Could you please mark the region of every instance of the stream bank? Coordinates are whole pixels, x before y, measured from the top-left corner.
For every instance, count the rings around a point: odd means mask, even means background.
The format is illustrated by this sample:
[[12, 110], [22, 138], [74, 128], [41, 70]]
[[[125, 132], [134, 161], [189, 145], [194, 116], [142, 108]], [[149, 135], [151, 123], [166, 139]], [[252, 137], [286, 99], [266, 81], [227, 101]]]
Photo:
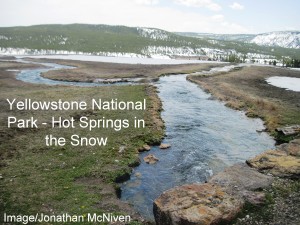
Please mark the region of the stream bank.
[[[213, 100], [212, 96], [201, 90], [197, 85], [186, 80], [186, 75], [172, 75], [161, 77], [156, 84], [164, 109], [161, 114], [166, 126], [166, 136], [162, 143], [171, 144], [171, 147], [165, 150], [161, 150], [156, 146], [152, 146], [150, 151], [141, 153], [140, 158], [141, 164], [135, 168], [129, 181], [127, 181], [121, 186], [122, 192], [121, 199], [128, 202], [133, 205], [138, 212], [150, 220], [154, 220], [152, 209], [152, 203], [161, 193], [173, 187], [195, 182], [199, 183], [207, 181], [211, 176], [221, 171], [225, 168], [238, 162], [243, 162], [247, 159], [262, 152], [266, 149], [270, 149], [274, 148], [274, 140], [267, 134], [263, 132], [259, 133], [256, 131], [264, 129], [262, 121], [258, 119], [252, 119], [248, 118], [241, 112], [233, 110], [225, 106], [221, 102]], [[150, 165], [144, 162], [143, 158], [152, 153], [158, 159], [157, 163]]]
[[[201, 173], [201, 166], [197, 168], [196, 166], [196, 168], [192, 165], [191, 165], [183, 170], [181, 172], [179, 169], [179, 173], [181, 173], [187, 169], [187, 171], [185, 175], [187, 175], [192, 171], [195, 171], [196, 177], [197, 175], [197, 171], [198, 171], [200, 176], [201, 175], [205, 174], [204, 175], [202, 179], [204, 180], [211, 176], [211, 173], [215, 173], [219, 170], [216, 168], [220, 167], [220, 171], [221, 169], [228, 165], [222, 165], [222, 161], [224, 161], [224, 159], [230, 161], [230, 151], [228, 154], [228, 152], [224, 154], [224, 152], [222, 152], [223, 149], [221, 149], [221, 154], [225, 155], [221, 161], [216, 161], [215, 164], [213, 159], [212, 161], [212, 165], [217, 165], [217, 167], [215, 167], [215, 171], [211, 169], [210, 168], [208, 164], [208, 167], [205, 163], [199, 165], [204, 165], [203, 168], [205, 172], [203, 174], [203, 169]], [[188, 136], [191, 136], [189, 131], [193, 131], [193, 127], [202, 127], [203, 129], [203, 125], [210, 125], [209, 121], [206, 121], [209, 123], [197, 123], [197, 121], [196, 120], [194, 124], [194, 121], [191, 121], [193, 125], [197, 124], [195, 125], [197, 126], [191, 126], [188, 124], [184, 124], [183, 127], [181, 123], [174, 127], [176, 128], [173, 130], [181, 130], [182, 133], [187, 133]], [[177, 114], [176, 117], [178, 117], [178, 121], [180, 122], [181, 121], [189, 122], [188, 120], [190, 116], [187, 116], [193, 114], [188, 111], [190, 110], [194, 110], [192, 108], [188, 109], [187, 114], [186, 112], [181, 110], [181, 113]], [[190, 90], [187, 92], [186, 90], [180, 91], [175, 95], [177, 98], [177, 94], [182, 95], [187, 95], [184, 97], [188, 97], [184, 99], [189, 99], [188, 103], [192, 103], [194, 101], [190, 101], [191, 94], [190, 96], [191, 93], [193, 98], [193, 91], [190, 92]], [[179, 82], [175, 80], [173, 80], [171, 84], [167, 82], [167, 86], [169, 86], [171, 90], [174, 86], [176, 90], [177, 86], [178, 88], [177, 84], [180, 83], [182, 83], [184, 87], [186, 83], [180, 81], [182, 81], [183, 80], [179, 80]], [[204, 95], [204, 96], [196, 98], [199, 101], [204, 99], [214, 102], [209, 95]], [[179, 109], [183, 109], [176, 103], [180, 103], [180, 100], [179, 102], [175, 101], [170, 101], [173, 103], [168, 106], [171, 106], [167, 108], [172, 109], [172, 105], [176, 105], [178, 108]], [[175, 153], [173, 152], [176, 146], [180, 146], [179, 144], [174, 146], [172, 142], [172, 146], [171, 149], [168, 150], [164, 153], [168, 153], [166, 152], [169, 151], [170, 154], [168, 155]], [[171, 140], [172, 139], [172, 135], [171, 134], [173, 133], [167, 133], [168, 136], [167, 136], [167, 140]], [[216, 111], [219, 112], [219, 110], [214, 110], [210, 111], [208, 110], [206, 111], [210, 113], [208, 114], [215, 114]], [[219, 131], [220, 133], [220, 129], [216, 128], [215, 129], [212, 133], [218, 134]], [[249, 128], [256, 133], [256, 128], [248, 125]], [[227, 117], [223, 117], [220, 115], [221, 113], [216, 116], [222, 118], [222, 120], [227, 119]], [[197, 153], [196, 155], [195, 153], [191, 155], [190, 159], [192, 159], [196, 156], [197, 158]], [[245, 138], [249, 138], [252, 139], [252, 134], [247, 137], [246, 133], [244, 137]], [[183, 141], [181, 140], [185, 140], [187, 139], [183, 138], [178, 142], [181, 142], [181, 149], [182, 147]], [[138, 183], [139, 182], [135, 183], [134, 183], [132, 187], [135, 188]], [[198, 110], [198, 114], [196, 115], [201, 115], [200, 111], [201, 112], [201, 109], [198, 109]], [[226, 140], [230, 140], [232, 139], [229, 135]], [[204, 143], [200, 143], [199, 146], [195, 146], [195, 148], [198, 148], [202, 144]], [[256, 139], [257, 138], [253, 138], [252, 143], [254, 143]], [[237, 153], [239, 153], [239, 150], [238, 150], [241, 146], [237, 147]], [[180, 152], [182, 153], [186, 152], [190, 149], [183, 151]], [[233, 160], [232, 164], [233, 163], [235, 159], [233, 158], [237, 156], [235, 156], [231, 159]], [[135, 175], [139, 176], [138, 172], [134, 171], [136, 172]], [[163, 181], [164, 177], [162, 177], [162, 181], [164, 182], [166, 182], [166, 180]], [[193, 143], [194, 141], [194, 139], [189, 142]], [[248, 147], [253, 145], [254, 144], [250, 144], [247, 148], [250, 148]], [[175, 93], [170, 92], [170, 96], [171, 95]], [[205, 131], [209, 131], [211, 129], [209, 128]], [[186, 179], [190, 178], [187, 176], [186, 176], [185, 180]], [[190, 160], [185, 160], [183, 161], [187, 162]], [[219, 162], [221, 162], [221, 166], [217, 164], [219, 164]], [[188, 86], [187, 85], [188, 89], [192, 87]], [[152, 151], [155, 150], [159, 150], [154, 148]], [[183, 115], [185, 115], [185, 117], [180, 117]], [[247, 147], [247, 143], [242, 143], [246, 145]], [[201, 162], [202, 161], [197, 161], [197, 163]], [[169, 158], [172, 160], [175, 158]], [[163, 170], [164, 168], [164, 164], [162, 168]], [[224, 127], [225, 126], [222, 126], [222, 130]], [[265, 146], [263, 150], [267, 149], [265, 148]], [[188, 168], [192, 169], [190, 171]], [[138, 197], [139, 197], [139, 195], [135, 195]], [[227, 113], [228, 112], [224, 113], [226, 115]], [[168, 126], [167, 125], [167, 130], [168, 130]], [[219, 139], [215, 139], [214, 141], [217, 140]], [[158, 171], [161, 172], [162, 172], [162, 170]], [[261, 127], [260, 125], [257, 127]], [[172, 131], [172, 129], [169, 130], [170, 131]], [[230, 131], [233, 129], [229, 129]], [[225, 132], [227, 131], [229, 130], [225, 130]], [[168, 139], [170, 136], [171, 138], [169, 139]], [[161, 159], [160, 157], [160, 161], [162, 161]], [[159, 182], [158, 185], [159, 186], [160, 186]], [[199, 176], [198, 177], [197, 179], [199, 179]], [[179, 77], [183, 75], [178, 76]], [[199, 88], [196, 89], [199, 90]], [[235, 118], [234, 121], [236, 121]], [[192, 148], [191, 148], [192, 150], [194, 149]], [[253, 153], [252, 151], [251, 155]], [[168, 157], [167, 154], [166, 157]], [[190, 157], [186, 158], [189, 159], [189, 158]], [[142, 176], [144, 175], [142, 174], [141, 174]], [[169, 76], [172, 77], [174, 76]], [[166, 107], [165, 110], [166, 112]], [[173, 120], [168, 120], [171, 121]], [[172, 121], [175, 122], [177, 121]], [[160, 151], [155, 151], [158, 152]], [[201, 176], [200, 177], [201, 180]]]
[[280, 76], [294, 78], [300, 78], [300, 72], [292, 70], [281, 68], [257, 66], [250, 66], [231, 71], [225, 74], [216, 74], [212, 76], [188, 76], [189, 80], [197, 84], [207, 92], [212, 94], [217, 99], [225, 103], [228, 107], [246, 112], [246, 116], [263, 119], [266, 131], [274, 137], [278, 144], [288, 142], [293, 139], [300, 137], [299, 134], [288, 136], [283, 135], [275, 129], [292, 125], [300, 124], [300, 92], [297, 92], [273, 86], [267, 82], [268, 78], [280, 75]]
[[[32, 112], [15, 110], [9, 112], [6, 99], [16, 98], [21, 99], [27, 98], [39, 101], [51, 101], [61, 99], [68, 101], [74, 100], [84, 100], [89, 102], [93, 98], [98, 97], [112, 99], [117, 97], [126, 101], [139, 101], [144, 98], [149, 98], [147, 107], [159, 110], [159, 100], [156, 95], [156, 104], [152, 105], [152, 96], [156, 91], [143, 85], [129, 85], [109, 87], [79, 87], [71, 85], [44, 85], [44, 83], [30, 83], [15, 79], [21, 70], [38, 68], [39, 64], [26, 64], [13, 61], [1, 62], [0, 70], [1, 102], [2, 106], [0, 112], [1, 117], [0, 144], [1, 152], [0, 175], [3, 194], [0, 198], [0, 205], [1, 211], [13, 214], [43, 213], [47, 215], [67, 213], [71, 215], [81, 215], [89, 213], [95, 213], [100, 214], [106, 212], [117, 214], [131, 215], [133, 220], [142, 220], [141, 216], [137, 215], [128, 204], [124, 203], [115, 194], [115, 182], [122, 174], [131, 172], [129, 165], [134, 166], [138, 159], [136, 149], [144, 140], [158, 142], [162, 136], [158, 128], [158, 123], [151, 124], [154, 120], [159, 120], [160, 112], [150, 112], [146, 115], [141, 111], [134, 113], [126, 111], [113, 111], [108, 113], [88, 110], [80, 112], [76, 111], [34, 111], [34, 117], [40, 121], [48, 121], [53, 116], [67, 118], [79, 116], [85, 116], [95, 118], [104, 117], [129, 118], [136, 116], [142, 118], [144, 115], [149, 122], [145, 130], [131, 129], [121, 132], [112, 132], [102, 129], [90, 132], [82, 129], [61, 129], [48, 126], [38, 130], [34, 129], [7, 129], [7, 116], [12, 114], [18, 118], [30, 118]], [[83, 136], [90, 135], [95, 137], [105, 135], [111, 140], [107, 145], [99, 149], [94, 147], [76, 148], [68, 144], [63, 147], [45, 147], [44, 138], [49, 133], [59, 137], [61, 136], [68, 137], [76, 133]], [[121, 146], [127, 146], [124, 152], [118, 152]], [[153, 120], [152, 114], [157, 115]], [[31, 196], [30, 200], [25, 196]]]
[[252, 225], [257, 224], [271, 225], [280, 224], [288, 224], [295, 225], [300, 223], [300, 213], [298, 208], [300, 197], [299, 193], [300, 189], [300, 139], [296, 139], [288, 144], [284, 144], [277, 146], [276, 150], [269, 150], [249, 160], [245, 163], [236, 164], [215, 175], [205, 184], [191, 184], [173, 188], [165, 192], [158, 198], [154, 201], [154, 211], [156, 224], [161, 225], [183, 225], [187, 224], [191, 225], [242, 224]]
[[[259, 224], [263, 225], [290, 224], [296, 225], [300, 223], [299, 201], [300, 181], [300, 140], [297, 135], [280, 137], [273, 133], [278, 125], [299, 124], [299, 97], [298, 93], [274, 87], [267, 84], [266, 79], [279, 72], [294, 77], [300, 77], [299, 73], [281, 69], [269, 68], [257, 68], [242, 68], [238, 71], [232, 71], [226, 74], [210, 76], [188, 76], [188, 79], [198, 84], [208, 92], [212, 93], [215, 98], [224, 102], [233, 109], [246, 110], [249, 117], [261, 117], [267, 126], [267, 130], [276, 137], [279, 142], [295, 139], [287, 144], [282, 144], [276, 147], [276, 151], [270, 150], [258, 155], [252, 159], [248, 159], [247, 163], [233, 165], [209, 179], [208, 184], [197, 184], [185, 185], [170, 189], [154, 201], [154, 211], [157, 224], [220, 224], [253, 225]], [[272, 117], [273, 113], [283, 113], [275, 122]], [[283, 100], [285, 108], [279, 106]], [[252, 85], [256, 84], [256, 91]], [[276, 105], [271, 98], [275, 98]]]

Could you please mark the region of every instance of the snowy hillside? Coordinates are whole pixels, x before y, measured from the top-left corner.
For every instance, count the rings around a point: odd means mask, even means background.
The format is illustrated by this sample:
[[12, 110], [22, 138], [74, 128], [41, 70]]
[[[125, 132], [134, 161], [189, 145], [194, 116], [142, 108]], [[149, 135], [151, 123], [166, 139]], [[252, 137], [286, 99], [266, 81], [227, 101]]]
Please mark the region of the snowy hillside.
[[150, 38], [156, 40], [167, 40], [169, 37], [168, 33], [165, 31], [157, 29], [149, 28], [142, 28], [138, 27], [137, 30], [139, 34], [143, 37]]
[[[275, 32], [267, 34], [256, 35], [252, 34], [216, 34], [182, 33], [174, 33], [159, 29], [154, 28], [136, 27], [84, 24], [69, 24], [63, 25], [56, 24], [52, 25], [39, 25], [24, 27], [0, 27], [0, 54], [9, 55], [29, 55], [52, 54], [64, 54], [89, 55], [110, 56], [133, 57], [191, 59], [209, 60], [239, 62], [251, 62], [267, 64], [271, 63], [285, 63], [289, 60], [296, 59], [300, 59], [300, 51], [299, 38], [300, 32]], [[289, 48], [277, 47], [282, 46]]]
[[210, 39], [214, 41], [216, 40], [221, 41], [237, 41], [247, 43], [253, 43], [261, 46], [278, 47], [288, 48], [295, 49], [300, 49], [300, 31], [278, 31], [276, 32], [264, 33], [256, 35], [254, 34], [221, 34], [199, 33], [185, 33], [177, 32], [177, 34], [185, 36], [194, 37], [204, 39]]
[[274, 32], [262, 34], [258, 35], [249, 42], [254, 43], [259, 45], [272, 46], [277, 46], [281, 47], [288, 48], [300, 49], [300, 32], [296, 31], [283, 31], [279, 32]]
[[175, 33], [184, 36], [199, 38], [205, 39], [209, 39], [223, 41], [239, 41], [246, 42], [251, 40], [257, 35], [253, 34], [220, 34], [206, 33], [202, 33], [184, 32], [177, 32]]

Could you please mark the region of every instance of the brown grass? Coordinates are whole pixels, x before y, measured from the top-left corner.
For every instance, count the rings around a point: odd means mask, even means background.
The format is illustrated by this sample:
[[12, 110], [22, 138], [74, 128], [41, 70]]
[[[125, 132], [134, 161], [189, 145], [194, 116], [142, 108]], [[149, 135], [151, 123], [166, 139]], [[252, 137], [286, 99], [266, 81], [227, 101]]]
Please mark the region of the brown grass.
[[153, 65], [131, 64], [110, 63], [96, 62], [86, 62], [71, 60], [42, 59], [29, 59], [35, 61], [42, 61], [51, 62], [68, 65], [76, 67], [76, 68], [71, 70], [55, 71], [50, 71], [42, 75], [50, 79], [59, 80], [76, 81], [93, 82], [95, 79], [100, 78], [104, 79], [111, 78], [143, 78], [147, 80], [155, 79], [161, 75], [167, 74], [190, 73], [204, 70], [208, 70], [212, 67], [216, 66], [216, 64], [193, 64], [171, 65]]
[[205, 89], [206, 91], [211, 93], [218, 99], [225, 102], [227, 106], [239, 110], [244, 110], [249, 117], [258, 117], [263, 119], [269, 132], [273, 133], [277, 127], [287, 125], [300, 123], [300, 93], [278, 88], [268, 84], [265, 79], [272, 76], [277, 76], [300, 77], [300, 72], [291, 70], [271, 67], [256, 67], [246, 67], [240, 70], [227, 73], [228, 74], [220, 74], [213, 76], [191, 76], [187, 77], [192, 81], [195, 82]]

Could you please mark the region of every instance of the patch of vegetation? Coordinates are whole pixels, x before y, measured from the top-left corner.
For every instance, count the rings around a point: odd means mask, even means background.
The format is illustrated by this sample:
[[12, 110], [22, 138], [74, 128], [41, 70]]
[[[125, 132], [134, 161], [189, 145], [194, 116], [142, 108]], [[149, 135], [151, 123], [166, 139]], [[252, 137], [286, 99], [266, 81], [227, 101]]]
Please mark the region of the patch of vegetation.
[[278, 144], [285, 143], [287, 143], [294, 139], [299, 138], [299, 135], [289, 135], [287, 136], [282, 134], [282, 133], [274, 131], [272, 134], [276, 140]]
[[299, 180], [276, 179], [270, 188], [264, 191], [265, 195], [265, 202], [263, 205], [255, 206], [249, 203], [246, 203], [241, 213], [237, 217], [231, 224], [238, 225], [254, 225], [261, 224], [265, 225], [286, 224], [298, 224], [299, 220], [299, 212], [297, 204], [299, 203], [300, 184]]
[[145, 35], [141, 35], [136, 27], [115, 26], [103, 25], [73, 24], [68, 25], [40, 25], [24, 27], [0, 28], [0, 34], [9, 38], [0, 40], [0, 46], [3, 47], [26, 48], [39, 50], [44, 49], [56, 50], [79, 51], [88, 53], [107, 52], [133, 53], [142, 54], [143, 49], [149, 46], [187, 47], [196, 48], [203, 45], [209, 44], [209, 42], [193, 38], [180, 36], [169, 32], [156, 29], [159, 33], [163, 33], [165, 38], [152, 38]]
[[[1, 124], [0, 128], [1, 178], [0, 211], [9, 214], [29, 214], [44, 213], [48, 215], [67, 213], [71, 215], [84, 215], [95, 212], [99, 214], [103, 212], [122, 213], [128, 213], [120, 204], [117, 199], [115, 182], [123, 176], [131, 172], [129, 165], [134, 165], [138, 158], [137, 149], [146, 143], [156, 143], [163, 137], [164, 131], [151, 122], [153, 110], [141, 111], [91, 111], [90, 107], [87, 112], [69, 111], [9, 111], [6, 99], [16, 98], [20, 100], [27, 98], [39, 101], [55, 100], [62, 99], [66, 101], [83, 101], [90, 102], [92, 98], [100, 98], [104, 100], [108, 100], [117, 98], [121, 101], [140, 101], [146, 98], [149, 108], [153, 107], [153, 101], [154, 97], [149, 95], [148, 90], [153, 87], [142, 85], [87, 88], [56, 86], [32, 85], [17, 81], [5, 71], [6, 67], [0, 70], [0, 85], [1, 89], [0, 110]], [[52, 116], [57, 117], [69, 118], [79, 113], [94, 119], [105, 117], [109, 118], [128, 119], [132, 121], [134, 117], [145, 118], [148, 124], [145, 128], [135, 129], [131, 126], [117, 132], [112, 129], [94, 129], [90, 131], [78, 127], [71, 129], [50, 128], [50, 126], [33, 129], [7, 128], [7, 116], [14, 116], [27, 119], [32, 116], [43, 122], [49, 122]], [[107, 146], [95, 147], [88, 146], [82, 147], [73, 147], [69, 143], [61, 147], [46, 147], [44, 137], [48, 134], [58, 137], [62, 136], [69, 140], [70, 135], [75, 134], [86, 137], [109, 137]], [[76, 181], [86, 178], [85, 184]], [[120, 146], [125, 146], [124, 151], [120, 152]], [[97, 185], [92, 184], [92, 180], [97, 180]], [[156, 94], [154, 90], [151, 94]]]

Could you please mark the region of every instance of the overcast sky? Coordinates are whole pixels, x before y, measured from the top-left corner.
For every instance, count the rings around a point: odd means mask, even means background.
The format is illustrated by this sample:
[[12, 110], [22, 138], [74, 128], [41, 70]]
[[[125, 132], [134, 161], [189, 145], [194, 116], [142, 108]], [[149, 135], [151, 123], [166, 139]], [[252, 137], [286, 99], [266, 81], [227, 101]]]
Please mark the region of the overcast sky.
[[287, 30], [300, 30], [300, 1], [296, 0], [191, 0], [0, 0], [0, 26], [23, 26], [41, 24], [61, 24], [78, 23], [101, 24], [134, 26], [151, 27], [159, 28], [171, 31], [206, 32], [211, 33], [260, 33], [272, 31]]

